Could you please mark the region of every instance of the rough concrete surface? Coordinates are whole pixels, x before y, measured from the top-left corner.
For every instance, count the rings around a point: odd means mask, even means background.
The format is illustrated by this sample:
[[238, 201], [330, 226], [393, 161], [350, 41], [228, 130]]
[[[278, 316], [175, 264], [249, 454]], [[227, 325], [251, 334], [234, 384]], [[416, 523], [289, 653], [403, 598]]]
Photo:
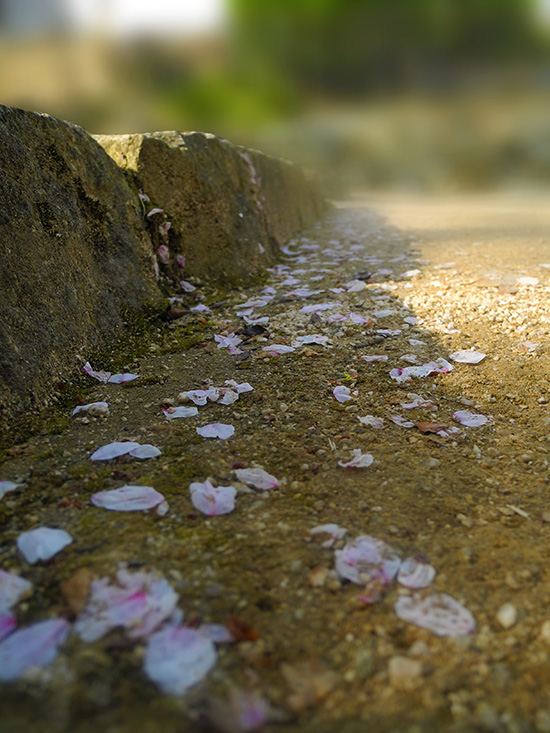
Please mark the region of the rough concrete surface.
[[308, 184], [300, 169], [288, 162], [237, 146], [213, 135], [204, 133], [180, 133], [172, 131], [143, 134], [95, 136], [118, 165], [130, 173], [138, 188], [150, 198], [152, 206], [163, 209], [163, 219], [171, 222], [165, 242], [171, 253], [172, 272], [177, 275], [176, 255], [184, 255], [187, 275], [233, 285], [253, 280], [266, 265], [276, 259], [281, 245], [322, 213], [325, 205], [313, 186]]
[[75, 354], [106, 347], [122, 324], [127, 310], [140, 308], [148, 301], [158, 301], [160, 296], [154, 277], [154, 257], [141, 213], [139, 199], [119, 169], [96, 141], [81, 128], [47, 115], [0, 106], [0, 279], [0, 415], [40, 406], [50, 398], [58, 382], [76, 367]]

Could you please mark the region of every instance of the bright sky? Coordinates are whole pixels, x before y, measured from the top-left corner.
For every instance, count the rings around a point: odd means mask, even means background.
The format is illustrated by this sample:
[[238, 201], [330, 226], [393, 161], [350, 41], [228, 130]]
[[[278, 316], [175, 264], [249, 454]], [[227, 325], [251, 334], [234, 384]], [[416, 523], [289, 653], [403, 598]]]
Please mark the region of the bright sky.
[[82, 30], [101, 29], [119, 36], [125, 36], [137, 34], [181, 34], [215, 30], [223, 25], [225, 0], [66, 0], [76, 26]]

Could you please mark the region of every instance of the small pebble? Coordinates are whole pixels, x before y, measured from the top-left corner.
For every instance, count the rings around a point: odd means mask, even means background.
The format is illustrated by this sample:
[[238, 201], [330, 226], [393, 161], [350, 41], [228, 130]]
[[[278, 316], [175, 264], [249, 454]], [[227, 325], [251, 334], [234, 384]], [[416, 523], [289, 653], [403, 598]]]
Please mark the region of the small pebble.
[[399, 690], [410, 691], [419, 687], [422, 681], [422, 664], [417, 660], [402, 656], [394, 656], [389, 660], [388, 671], [390, 684], [395, 688]]
[[542, 623], [539, 635], [541, 640], [550, 645], [550, 620], [547, 620]]
[[518, 615], [516, 607], [512, 603], [508, 602], [501, 606], [496, 615], [496, 619], [502, 628], [507, 629], [511, 628], [516, 624]]

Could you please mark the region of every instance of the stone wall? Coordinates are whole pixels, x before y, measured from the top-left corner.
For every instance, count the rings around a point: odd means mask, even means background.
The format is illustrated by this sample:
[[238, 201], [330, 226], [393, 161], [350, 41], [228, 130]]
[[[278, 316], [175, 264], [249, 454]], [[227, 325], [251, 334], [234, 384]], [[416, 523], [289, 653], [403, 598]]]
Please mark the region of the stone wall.
[[[138, 311], [148, 303], [160, 306], [163, 298], [158, 281], [158, 246], [166, 242], [172, 276], [192, 276], [231, 285], [252, 280], [265, 265], [278, 258], [278, 246], [318, 216], [324, 205], [298, 169], [289, 164], [205, 134], [160, 133], [98, 138], [101, 144], [80, 127], [43, 114], [0, 106], [0, 357], [0, 427], [6, 427], [11, 416], [47, 405], [58, 383], [82, 368], [78, 357], [112, 345], [120, 334], [128, 311]], [[161, 208], [165, 211], [147, 218], [149, 207]], [[145, 207], [139, 196], [140, 189], [151, 198]], [[185, 257], [185, 267], [177, 264], [176, 256]]]

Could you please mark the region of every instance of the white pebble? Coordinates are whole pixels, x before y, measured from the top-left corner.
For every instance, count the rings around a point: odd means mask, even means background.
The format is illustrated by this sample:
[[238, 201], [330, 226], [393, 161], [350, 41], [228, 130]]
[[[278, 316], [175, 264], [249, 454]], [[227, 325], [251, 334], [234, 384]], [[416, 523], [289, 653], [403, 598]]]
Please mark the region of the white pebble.
[[516, 607], [511, 603], [507, 602], [501, 606], [496, 615], [496, 619], [502, 628], [507, 629], [511, 628], [516, 624], [518, 615]]

